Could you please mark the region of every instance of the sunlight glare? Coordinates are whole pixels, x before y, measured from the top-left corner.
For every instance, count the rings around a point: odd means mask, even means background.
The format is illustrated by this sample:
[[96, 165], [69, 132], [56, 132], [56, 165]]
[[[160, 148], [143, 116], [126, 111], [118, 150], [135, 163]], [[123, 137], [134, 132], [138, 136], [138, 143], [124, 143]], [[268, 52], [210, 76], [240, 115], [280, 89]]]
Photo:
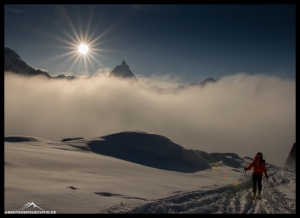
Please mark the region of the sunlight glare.
[[88, 51], [88, 46], [85, 44], [80, 44], [80, 47], [79, 45], [78, 49], [81, 54], [86, 54]]

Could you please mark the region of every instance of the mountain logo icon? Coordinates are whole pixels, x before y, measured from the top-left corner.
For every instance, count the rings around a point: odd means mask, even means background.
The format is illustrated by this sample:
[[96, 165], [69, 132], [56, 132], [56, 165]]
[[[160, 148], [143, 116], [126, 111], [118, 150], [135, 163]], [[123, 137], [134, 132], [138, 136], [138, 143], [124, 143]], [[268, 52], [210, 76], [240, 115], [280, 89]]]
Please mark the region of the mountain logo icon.
[[29, 209], [29, 210], [36, 209], [42, 211], [44, 210], [42, 209], [35, 204], [34, 202], [28, 202], [28, 203], [21, 207], [18, 211], [23, 211]]

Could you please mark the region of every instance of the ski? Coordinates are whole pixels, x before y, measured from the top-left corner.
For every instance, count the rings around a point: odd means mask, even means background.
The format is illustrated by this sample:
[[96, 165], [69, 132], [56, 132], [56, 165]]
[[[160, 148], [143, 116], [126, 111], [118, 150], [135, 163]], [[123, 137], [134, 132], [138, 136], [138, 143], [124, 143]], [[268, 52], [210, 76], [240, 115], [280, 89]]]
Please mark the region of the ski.
[[261, 200], [261, 196], [252, 196], [250, 197], [254, 200]]

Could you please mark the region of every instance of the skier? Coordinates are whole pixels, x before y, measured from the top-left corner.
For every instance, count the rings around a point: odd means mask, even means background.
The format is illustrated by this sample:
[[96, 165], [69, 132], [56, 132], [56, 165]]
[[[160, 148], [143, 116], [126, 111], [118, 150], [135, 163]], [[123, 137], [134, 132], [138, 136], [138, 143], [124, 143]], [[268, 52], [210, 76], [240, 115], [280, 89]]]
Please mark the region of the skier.
[[261, 197], [262, 183], [261, 185], [262, 180], [263, 172], [268, 181], [268, 177], [267, 172], [265, 165], [265, 160], [263, 160], [263, 156], [261, 152], [258, 152], [254, 158], [254, 161], [248, 165], [249, 166], [244, 168], [245, 171], [250, 170], [253, 166], [253, 172], [252, 176], [253, 184], [253, 196], [256, 197], [256, 183], [258, 183], [258, 195], [259, 199]]

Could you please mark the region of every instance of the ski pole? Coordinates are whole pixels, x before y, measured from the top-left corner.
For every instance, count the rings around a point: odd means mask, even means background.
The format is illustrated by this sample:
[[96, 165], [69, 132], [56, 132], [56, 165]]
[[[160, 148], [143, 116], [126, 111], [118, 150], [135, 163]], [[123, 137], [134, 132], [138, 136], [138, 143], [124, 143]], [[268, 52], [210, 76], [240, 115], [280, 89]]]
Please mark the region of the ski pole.
[[270, 184], [267, 182], [268, 183], [269, 195], [270, 195], [272, 200], [275, 201], [274, 197], [271, 190]]
[[243, 188], [245, 188], [245, 182], [246, 170], [244, 170], [244, 174], [243, 185], [244, 183]]
[[[271, 192], [270, 184], [268, 183], [268, 179], [265, 180], [267, 180], [268, 188], [269, 196], [270, 196], [272, 200], [274, 200], [273, 196]], [[264, 179], [266, 178], [265, 176]]]

